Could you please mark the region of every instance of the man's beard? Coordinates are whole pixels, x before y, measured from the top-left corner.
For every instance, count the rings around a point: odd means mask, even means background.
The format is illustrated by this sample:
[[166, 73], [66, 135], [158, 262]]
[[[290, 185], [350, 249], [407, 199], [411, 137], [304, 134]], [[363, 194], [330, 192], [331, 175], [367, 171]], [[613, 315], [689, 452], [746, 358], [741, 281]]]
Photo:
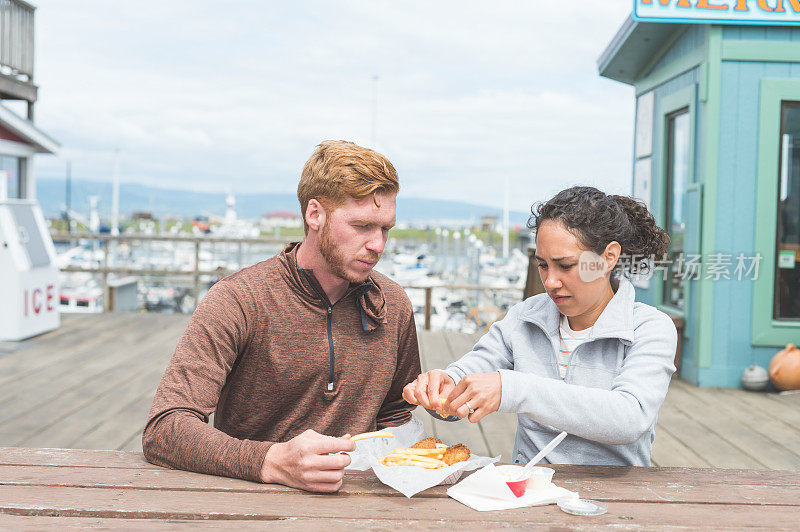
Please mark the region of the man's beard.
[[[365, 281], [366, 277], [359, 277], [347, 271], [346, 266], [348, 262], [348, 258], [335, 243], [330, 234], [329, 226], [326, 223], [322, 228], [320, 234], [320, 253], [327, 263], [331, 273], [351, 283], [361, 283]], [[377, 262], [380, 258], [379, 254], [371, 253], [362, 259], [372, 262]], [[356, 257], [357, 259], [362, 257]]]

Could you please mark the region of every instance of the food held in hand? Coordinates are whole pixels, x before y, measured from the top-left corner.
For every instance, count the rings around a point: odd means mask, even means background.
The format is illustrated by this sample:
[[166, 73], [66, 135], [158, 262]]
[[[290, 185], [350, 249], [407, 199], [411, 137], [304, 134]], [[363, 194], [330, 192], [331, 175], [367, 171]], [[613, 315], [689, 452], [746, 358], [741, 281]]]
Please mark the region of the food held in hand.
[[471, 453], [465, 445], [459, 444], [452, 446], [447, 446], [437, 439], [433, 438], [427, 438], [416, 443], [409, 448], [399, 448], [386, 455], [381, 461], [383, 465], [392, 467], [401, 466], [414, 466], [429, 469], [436, 469], [469, 459]]

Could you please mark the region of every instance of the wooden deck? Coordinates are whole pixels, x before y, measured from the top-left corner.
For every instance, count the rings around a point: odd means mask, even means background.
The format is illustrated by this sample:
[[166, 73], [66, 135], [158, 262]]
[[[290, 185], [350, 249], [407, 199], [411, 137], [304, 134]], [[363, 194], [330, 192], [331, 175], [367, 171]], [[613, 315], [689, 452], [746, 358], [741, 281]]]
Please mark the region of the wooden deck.
[[[113, 313], [87, 316], [65, 316], [61, 329], [18, 343], [0, 343], [0, 446], [141, 450], [141, 431], [161, 375], [189, 318], [183, 315]], [[800, 466], [800, 394], [786, 395], [747, 392], [739, 390], [700, 389], [676, 378], [660, 414], [653, 454], [653, 465], [670, 466], [799, 470]], [[516, 424], [514, 415], [495, 414], [476, 424], [435, 422], [424, 412], [418, 412], [429, 431], [449, 443], [464, 442], [478, 454], [501, 455], [509, 461]], [[439, 368], [468, 350], [476, 338], [465, 334], [419, 331], [423, 367]]]

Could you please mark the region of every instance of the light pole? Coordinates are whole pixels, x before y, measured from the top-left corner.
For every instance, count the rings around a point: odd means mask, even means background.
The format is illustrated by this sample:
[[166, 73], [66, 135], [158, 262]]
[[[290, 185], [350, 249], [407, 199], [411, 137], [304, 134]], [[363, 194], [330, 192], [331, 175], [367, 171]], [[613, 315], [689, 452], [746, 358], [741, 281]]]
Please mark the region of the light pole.
[[373, 82], [372, 87], [372, 114], [371, 141], [371, 145], [374, 149], [376, 147], [377, 129], [377, 102], [378, 82], [379, 78], [376, 74], [371, 77]]

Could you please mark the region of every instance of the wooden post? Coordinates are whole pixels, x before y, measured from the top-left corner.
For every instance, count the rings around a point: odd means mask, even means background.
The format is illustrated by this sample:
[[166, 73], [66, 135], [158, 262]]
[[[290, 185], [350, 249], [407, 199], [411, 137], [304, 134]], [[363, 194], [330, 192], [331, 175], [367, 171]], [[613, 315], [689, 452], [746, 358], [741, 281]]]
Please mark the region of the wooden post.
[[538, 264], [535, 258], [535, 248], [531, 247], [528, 247], [528, 257], [529, 261], [526, 282], [523, 296], [523, 300], [537, 294], [544, 293], [545, 289], [541, 281], [541, 278], [538, 271]]
[[669, 312], [665, 313], [672, 319], [677, 331], [677, 341], [676, 352], [674, 360], [674, 364], [676, 368], [676, 371], [673, 377], [679, 377], [681, 373], [681, 365], [682, 343], [683, 334], [685, 326], [685, 321], [683, 317]]
[[195, 245], [195, 257], [194, 282], [194, 304], [196, 309], [199, 302], [200, 280], [199, 271], [200, 249], [200, 240], [196, 239], [194, 243]]
[[102, 275], [103, 281], [103, 308], [104, 312], [110, 312], [111, 308], [111, 297], [109, 291], [108, 277], [109, 253], [110, 239], [106, 239], [100, 241], [104, 243], [104, 248], [103, 271]]
[[432, 307], [431, 303], [432, 295], [432, 287], [425, 287], [425, 330], [431, 330], [431, 315]]

